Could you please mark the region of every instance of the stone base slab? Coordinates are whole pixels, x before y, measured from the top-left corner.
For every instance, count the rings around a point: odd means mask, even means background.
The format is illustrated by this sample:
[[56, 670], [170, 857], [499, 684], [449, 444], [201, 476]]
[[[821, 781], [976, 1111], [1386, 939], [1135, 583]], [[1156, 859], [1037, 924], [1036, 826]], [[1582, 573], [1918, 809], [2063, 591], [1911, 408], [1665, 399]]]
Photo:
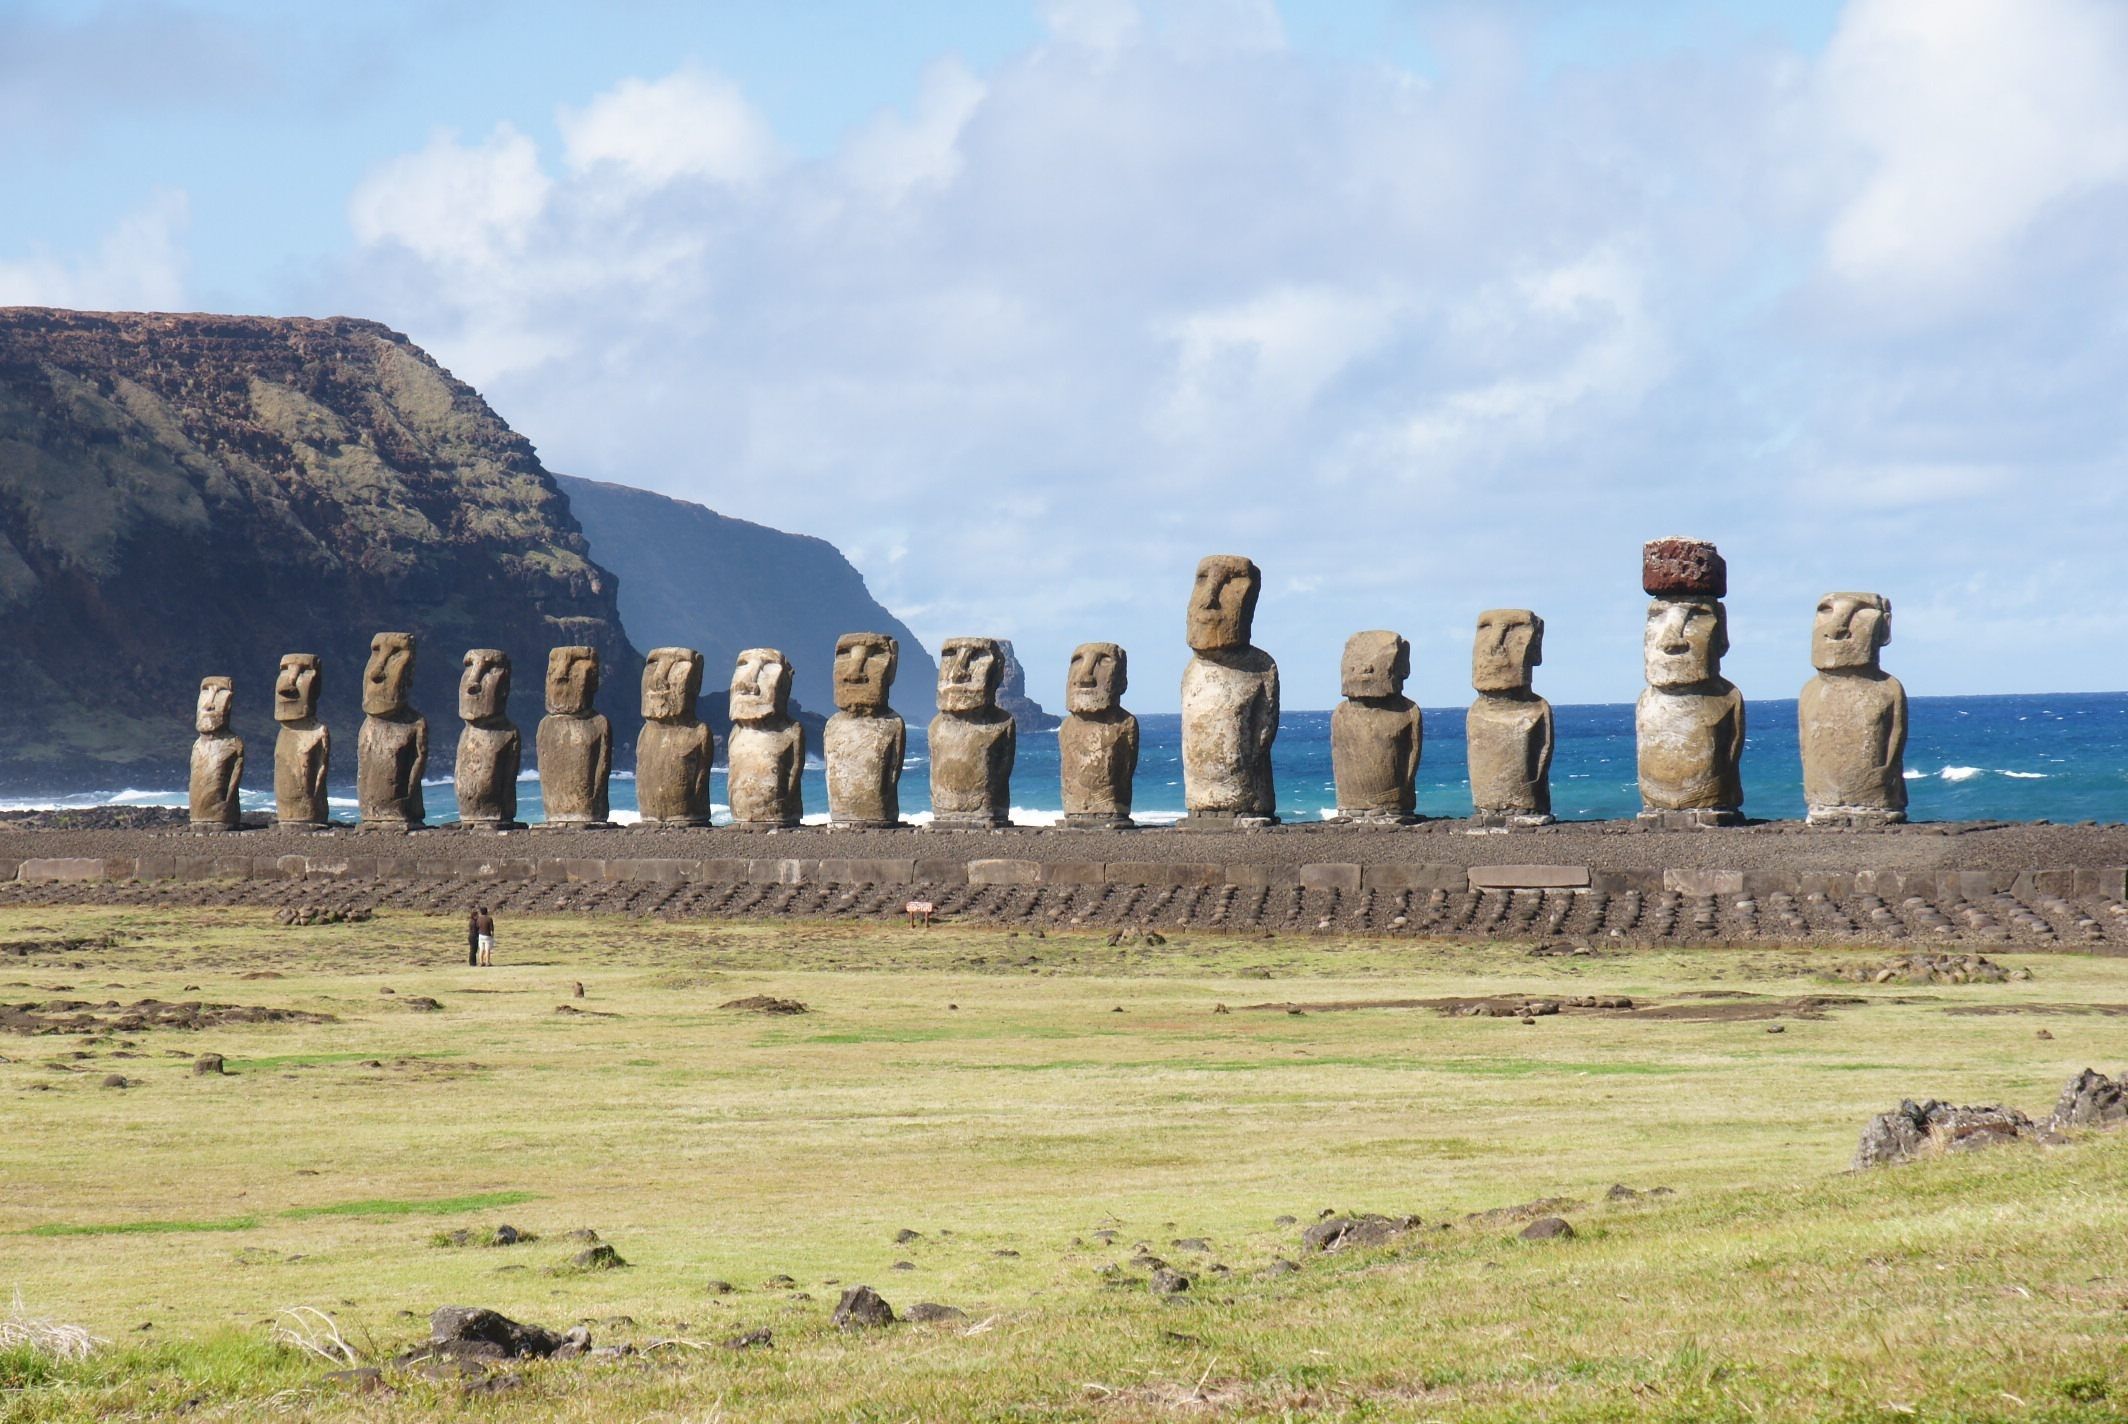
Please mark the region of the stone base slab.
[[1641, 828], [1660, 831], [1691, 830], [1744, 825], [1745, 819], [1742, 811], [1732, 808], [1697, 808], [1680, 810], [1665, 809], [1643, 810], [1634, 818]]
[[1070, 812], [1063, 815], [1062, 824], [1071, 829], [1106, 830], [1131, 830], [1137, 828], [1136, 823], [1127, 813], [1095, 812]]

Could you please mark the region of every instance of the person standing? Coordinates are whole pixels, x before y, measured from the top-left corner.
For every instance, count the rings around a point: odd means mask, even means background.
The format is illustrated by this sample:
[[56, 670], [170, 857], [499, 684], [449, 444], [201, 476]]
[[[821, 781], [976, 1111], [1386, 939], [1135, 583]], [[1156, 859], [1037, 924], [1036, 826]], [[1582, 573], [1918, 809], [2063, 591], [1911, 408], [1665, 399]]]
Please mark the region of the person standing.
[[481, 908], [476, 906], [469, 913], [467, 929], [468, 961], [469, 966], [477, 966], [479, 962]]
[[492, 967], [495, 927], [493, 917], [486, 907], [480, 907], [477, 913], [477, 962], [480, 967]]

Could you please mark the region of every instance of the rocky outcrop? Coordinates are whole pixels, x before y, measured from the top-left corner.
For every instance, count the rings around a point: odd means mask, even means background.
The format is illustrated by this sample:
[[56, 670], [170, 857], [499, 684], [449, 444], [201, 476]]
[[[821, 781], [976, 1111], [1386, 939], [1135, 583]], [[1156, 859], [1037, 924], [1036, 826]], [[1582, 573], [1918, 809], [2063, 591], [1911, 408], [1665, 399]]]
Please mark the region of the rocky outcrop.
[[93, 313], [0, 308], [0, 621], [0, 783], [33, 786], [167, 784], [185, 764], [188, 713], [203, 675], [235, 678], [238, 732], [257, 746], [272, 746], [271, 690], [281, 654], [314, 651], [325, 659], [321, 717], [345, 736], [334, 779], [352, 779], [361, 672], [372, 634], [409, 630], [420, 644], [412, 705], [440, 709], [455, 704], [461, 656], [471, 647], [503, 649], [519, 667], [541, 667], [554, 644], [592, 645], [604, 660], [621, 734], [633, 744], [640, 658], [623, 630], [614, 577], [593, 561], [568, 503], [528, 442], [404, 335], [364, 320]]
[[1020, 732], [1051, 731], [1059, 727], [1061, 719], [1046, 710], [1028, 694], [1027, 675], [1009, 639], [998, 639], [1002, 654], [1004, 670], [997, 701], [1000, 708], [1010, 714]]
[[2051, 1144], [2064, 1141], [2062, 1134], [2071, 1129], [2112, 1129], [2128, 1121], [2128, 1072], [2118, 1080], [2086, 1067], [2067, 1081], [2050, 1116], [2040, 1124], [2018, 1110], [1999, 1106], [1954, 1106], [1931, 1099], [1923, 1102], [1903, 1101], [1896, 1109], [1873, 1117], [1862, 1132], [1853, 1164], [1855, 1169], [1900, 1163], [1946, 1151], [1966, 1151], [2020, 1140]]

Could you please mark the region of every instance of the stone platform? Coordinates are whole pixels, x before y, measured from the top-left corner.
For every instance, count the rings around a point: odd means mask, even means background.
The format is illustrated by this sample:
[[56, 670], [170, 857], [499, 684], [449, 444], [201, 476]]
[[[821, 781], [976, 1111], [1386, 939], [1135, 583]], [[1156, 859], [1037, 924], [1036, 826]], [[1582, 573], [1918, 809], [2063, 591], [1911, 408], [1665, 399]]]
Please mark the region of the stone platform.
[[967, 832], [799, 829], [762, 835], [708, 829], [493, 833], [446, 829], [415, 833], [0, 830], [0, 903], [312, 904], [458, 911], [476, 900], [506, 912], [572, 911], [693, 916], [894, 919], [909, 898], [929, 899], [944, 917], [1032, 926], [1195, 928], [1235, 933], [1291, 930], [1493, 938], [1568, 938], [1598, 943], [1891, 942], [2010, 944], [2128, 950], [2128, 827], [1934, 822], [1859, 833], [1780, 822], [1686, 832], [1645, 831], [1630, 823], [1568, 823], [1498, 835], [1439, 820], [1408, 828], [1361, 828], [1309, 823], [1213, 835], [1162, 828], [1125, 832], [1049, 828]]

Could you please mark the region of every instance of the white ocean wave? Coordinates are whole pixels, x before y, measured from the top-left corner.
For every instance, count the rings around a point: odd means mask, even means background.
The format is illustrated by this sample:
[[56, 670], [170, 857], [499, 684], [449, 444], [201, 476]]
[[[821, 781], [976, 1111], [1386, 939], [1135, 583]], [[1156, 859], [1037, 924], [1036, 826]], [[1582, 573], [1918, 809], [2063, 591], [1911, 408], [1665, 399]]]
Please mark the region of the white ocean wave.
[[1929, 773], [1913, 769], [1906, 769], [1903, 773], [1904, 779], [1910, 780], [1925, 779]]
[[1968, 766], [1946, 766], [1939, 773], [1941, 779], [1952, 782], [1961, 782], [1981, 776], [1984, 769]]
[[2044, 773], [2009, 770], [2000, 770], [1998, 774], [2010, 779], [2047, 779], [2049, 774]]

